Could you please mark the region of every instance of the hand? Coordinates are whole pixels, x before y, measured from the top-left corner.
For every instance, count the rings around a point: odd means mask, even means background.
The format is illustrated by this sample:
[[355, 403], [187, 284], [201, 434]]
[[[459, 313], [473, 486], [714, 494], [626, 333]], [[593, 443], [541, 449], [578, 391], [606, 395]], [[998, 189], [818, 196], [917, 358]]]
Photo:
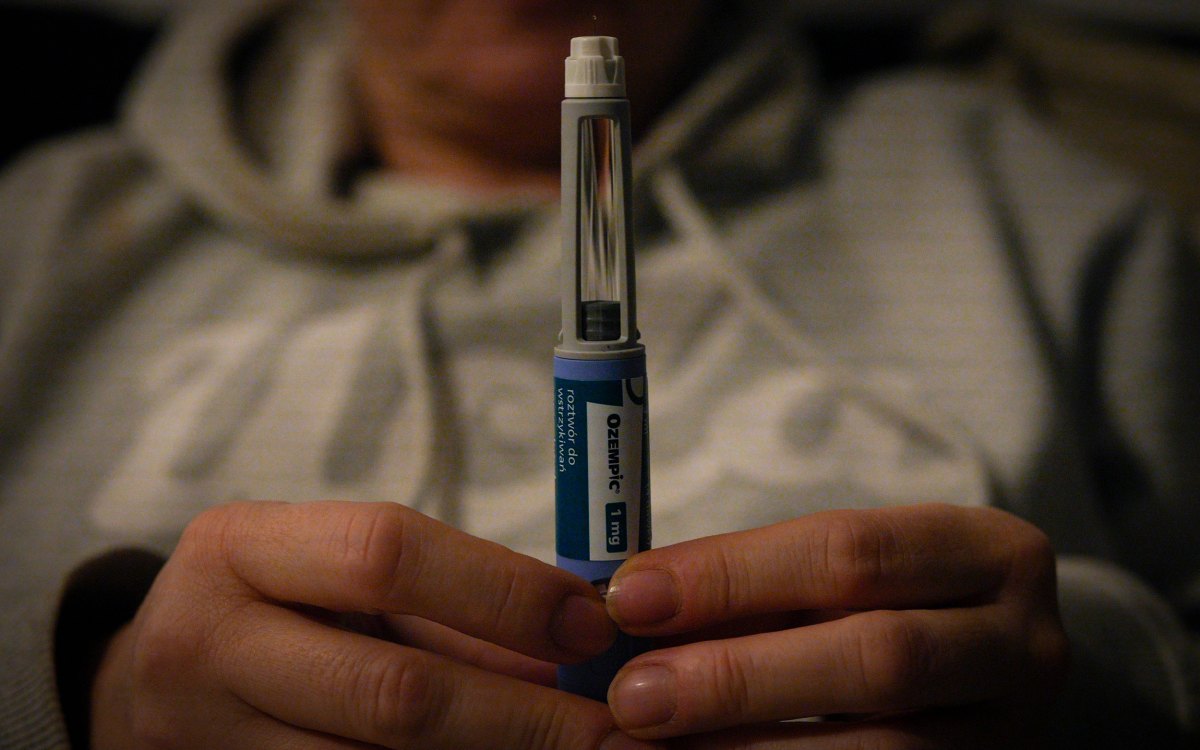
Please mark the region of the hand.
[[111, 642], [93, 688], [93, 748], [432, 748], [563, 748], [644, 747], [615, 732], [607, 707], [539, 684], [553, 680], [553, 662], [579, 661], [604, 649], [616, 633], [595, 590], [582, 580], [540, 562], [463, 533], [395, 504], [319, 503], [312, 504], [247, 503], [210, 510], [191, 524], [132, 622]]
[[[686, 747], [839, 749], [982, 748], [1030, 747], [1038, 716], [1065, 675], [1068, 645], [1057, 611], [1054, 555], [1044, 534], [1025, 522], [998, 510], [938, 505], [822, 513], [756, 530], [707, 538], [639, 554], [620, 568], [609, 589], [608, 609], [624, 631], [643, 636], [684, 636], [683, 643], [643, 654], [626, 665], [610, 688], [609, 701], [619, 726], [636, 738], [690, 737]], [[782, 721], [823, 716], [825, 721]]]

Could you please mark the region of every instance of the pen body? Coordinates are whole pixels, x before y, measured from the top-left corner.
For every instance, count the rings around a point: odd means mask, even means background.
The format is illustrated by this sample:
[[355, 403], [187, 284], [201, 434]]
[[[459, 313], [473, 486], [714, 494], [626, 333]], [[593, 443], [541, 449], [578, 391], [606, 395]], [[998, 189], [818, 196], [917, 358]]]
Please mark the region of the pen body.
[[[632, 225], [629, 102], [625, 97], [624, 66], [613, 37], [576, 37], [566, 62], [565, 98], [562, 104], [562, 278], [562, 327], [555, 353], [556, 540], [558, 565], [590, 581], [604, 595], [612, 575], [625, 559], [649, 547], [650, 535], [647, 389], [645, 352], [637, 327]], [[560, 688], [602, 701], [616, 671], [639, 650], [636, 641], [621, 634], [608, 652], [586, 663], [559, 668]]]
[[[556, 533], [557, 565], [590, 581], [604, 595], [609, 579], [625, 559], [650, 547], [648, 408], [644, 352], [625, 359], [581, 360], [554, 357], [555, 419]], [[606, 653], [585, 663], [559, 667], [559, 688], [602, 701], [615, 672], [639, 650], [636, 640], [622, 634]]]

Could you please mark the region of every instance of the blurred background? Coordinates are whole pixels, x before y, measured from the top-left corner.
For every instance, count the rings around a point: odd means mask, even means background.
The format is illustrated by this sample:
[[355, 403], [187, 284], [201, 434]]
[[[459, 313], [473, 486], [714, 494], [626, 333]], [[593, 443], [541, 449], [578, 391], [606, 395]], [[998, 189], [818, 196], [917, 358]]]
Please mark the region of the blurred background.
[[0, 77], [8, 104], [6, 122], [0, 141], [0, 169], [25, 147], [48, 137], [112, 119], [120, 92], [139, 59], [148, 47], [167, 8], [182, 3], [168, 0], [0, 0]]
[[[833, 93], [887, 67], [926, 61], [953, 62], [995, 72], [999, 67], [1020, 78], [1045, 115], [1071, 136], [1135, 172], [1144, 183], [1174, 195], [1176, 203], [1191, 215], [1200, 210], [1200, 181], [1193, 178], [1200, 166], [1200, 0], [780, 0], [792, 4], [821, 75]], [[9, 112], [0, 142], [0, 169], [31, 143], [113, 119], [125, 84], [171, 10], [186, 5], [188, 0], [0, 0], [0, 66]]]

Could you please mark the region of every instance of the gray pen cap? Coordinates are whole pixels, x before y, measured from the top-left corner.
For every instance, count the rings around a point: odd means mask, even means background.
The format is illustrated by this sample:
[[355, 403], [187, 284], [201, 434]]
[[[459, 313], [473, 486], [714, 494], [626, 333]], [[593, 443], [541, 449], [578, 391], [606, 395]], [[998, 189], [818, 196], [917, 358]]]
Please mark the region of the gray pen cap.
[[618, 42], [614, 36], [584, 36], [571, 39], [571, 54], [565, 61], [565, 98], [622, 98], [626, 95], [624, 60], [618, 53]]

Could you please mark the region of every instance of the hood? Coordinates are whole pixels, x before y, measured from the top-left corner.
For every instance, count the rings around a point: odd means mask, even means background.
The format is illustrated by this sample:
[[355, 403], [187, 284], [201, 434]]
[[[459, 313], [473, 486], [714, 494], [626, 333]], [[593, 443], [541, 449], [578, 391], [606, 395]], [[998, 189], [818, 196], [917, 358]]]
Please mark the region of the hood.
[[[548, 207], [544, 198], [516, 193], [479, 197], [390, 173], [359, 171], [348, 190], [337, 190], [339, 175], [357, 137], [348, 94], [348, 22], [337, 1], [240, 0], [203, 3], [180, 15], [167, 28], [134, 85], [124, 111], [124, 127], [173, 182], [217, 220], [287, 252], [328, 256], [375, 256], [426, 252], [447, 229], [468, 223], [502, 221]], [[748, 184], [765, 190], [778, 182], [771, 175], [795, 177], [792, 153], [807, 102], [781, 101], [771, 95], [794, 76], [807, 76], [807, 67], [779, 25], [764, 21], [721, 62], [646, 133], [633, 156], [637, 185], [645, 185], [645, 176], [673, 159], [685, 163], [699, 190], [712, 189], [712, 202], [719, 203], [722, 193], [745, 195]], [[706, 186], [704, 173], [723, 175]], [[745, 176], [737, 185], [729, 184], [729, 174]]]
[[346, 87], [346, 23], [335, 2], [300, 4], [283, 0], [248, 0], [244, 2], [209, 2], [183, 13], [169, 25], [159, 46], [152, 52], [126, 103], [124, 123], [134, 139], [181, 189], [219, 221], [258, 236], [272, 246], [300, 253], [370, 255], [427, 245], [442, 225], [465, 214], [504, 213], [526, 208], [530, 201], [517, 198], [488, 206], [468, 205], [456, 193], [393, 179], [387, 200], [378, 200], [366, 184], [349, 197], [335, 192], [335, 172], [354, 140]]

